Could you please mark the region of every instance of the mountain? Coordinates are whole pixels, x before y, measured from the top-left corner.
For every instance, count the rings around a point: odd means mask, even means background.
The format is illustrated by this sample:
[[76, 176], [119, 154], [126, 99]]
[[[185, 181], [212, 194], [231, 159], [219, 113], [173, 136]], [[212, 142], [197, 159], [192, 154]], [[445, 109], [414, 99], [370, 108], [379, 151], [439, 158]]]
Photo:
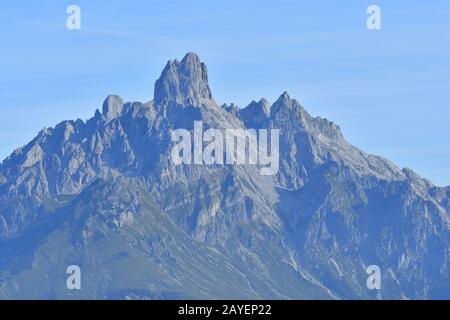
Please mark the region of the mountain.
[[[124, 103], [119, 96], [109, 96], [90, 120], [63, 121], [54, 128], [45, 128], [27, 145], [14, 151], [0, 166], [0, 299], [225, 299], [429, 299], [448, 298], [450, 293], [450, 187], [440, 189], [408, 169], [401, 169], [386, 159], [365, 153], [347, 142], [336, 124], [319, 117], [312, 117], [299, 102], [284, 92], [273, 105], [263, 99], [242, 109], [216, 103], [209, 87], [207, 69], [196, 54], [190, 52], [181, 60], [169, 61], [155, 84], [154, 101]], [[214, 128], [224, 132], [228, 129], [279, 129], [279, 169], [276, 175], [261, 175], [258, 166], [245, 164], [175, 165], [171, 158], [173, 132], [180, 128], [193, 131], [195, 121], [201, 121], [204, 128]], [[71, 264], [81, 268], [81, 290], [68, 290], [66, 269]], [[375, 264], [381, 269], [381, 290], [368, 290], [366, 268]]]

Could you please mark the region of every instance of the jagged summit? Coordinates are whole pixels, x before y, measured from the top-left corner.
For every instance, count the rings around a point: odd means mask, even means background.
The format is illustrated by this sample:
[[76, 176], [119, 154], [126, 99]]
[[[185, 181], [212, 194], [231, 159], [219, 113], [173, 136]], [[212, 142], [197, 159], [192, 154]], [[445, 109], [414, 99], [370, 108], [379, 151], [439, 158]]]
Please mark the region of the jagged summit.
[[245, 122], [246, 126], [254, 128], [258, 127], [265, 124], [266, 120], [270, 117], [270, 113], [271, 105], [266, 99], [262, 98], [259, 102], [253, 100], [248, 106], [241, 110], [240, 109], [240, 114]]
[[280, 96], [275, 102], [274, 105], [277, 108], [275, 109], [284, 108], [291, 108], [293, 104], [298, 104], [298, 103], [295, 99], [291, 99], [287, 91], [284, 91]]
[[[333, 122], [311, 115], [285, 92], [272, 104], [263, 99], [242, 109], [233, 104], [218, 106], [211, 98], [205, 66], [195, 54], [189, 53], [180, 61], [169, 61], [155, 85], [154, 103], [124, 102], [120, 97], [111, 95], [104, 101], [102, 111], [96, 110], [94, 117], [86, 121], [63, 121], [54, 128], [43, 129], [30, 143], [18, 149], [0, 165], [0, 298], [42, 299], [48, 297], [59, 299], [162, 299], [166, 298], [213, 299], [325, 299], [329, 298], [368, 299], [416, 299], [448, 297], [450, 292], [450, 188], [438, 188], [408, 169], [401, 170], [386, 159], [368, 154], [349, 144]], [[261, 176], [254, 165], [176, 165], [171, 158], [174, 145], [170, 135], [177, 129], [192, 129], [195, 121], [202, 121], [204, 129], [254, 129], [261, 138], [261, 129], [279, 130], [279, 170], [275, 176]], [[83, 268], [82, 274], [93, 275], [83, 285], [83, 290], [67, 291], [65, 270], [73, 262]], [[383, 277], [381, 290], [367, 290], [368, 265], [379, 265]]]
[[122, 112], [124, 104], [122, 98], [116, 95], [109, 95], [105, 100], [103, 103], [102, 109], [102, 113], [107, 119], [111, 119], [116, 117]]
[[197, 54], [193, 53], [188, 53], [181, 61], [175, 60], [170, 60], [164, 69], [159, 79], [155, 82], [154, 99], [156, 105], [168, 104], [173, 102], [180, 105], [197, 105], [201, 104], [202, 100], [212, 100], [212, 95], [208, 83], [208, 76], [205, 64], [201, 62]]

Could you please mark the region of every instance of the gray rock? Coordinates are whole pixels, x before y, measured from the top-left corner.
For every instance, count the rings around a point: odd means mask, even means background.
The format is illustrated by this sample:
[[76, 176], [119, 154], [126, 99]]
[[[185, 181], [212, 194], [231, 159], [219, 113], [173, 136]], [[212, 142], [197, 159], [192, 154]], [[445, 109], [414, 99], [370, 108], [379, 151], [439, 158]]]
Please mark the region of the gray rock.
[[[97, 110], [89, 121], [65, 121], [52, 128], [43, 129], [29, 144], [14, 151], [0, 166], [0, 298], [60, 299], [175, 298], [312, 299], [316, 298], [415, 299], [447, 298], [450, 293], [450, 187], [440, 188], [408, 169], [401, 169], [382, 157], [367, 154], [348, 143], [337, 125], [325, 119], [311, 116], [300, 103], [284, 92], [272, 106], [266, 101], [253, 102], [241, 111], [234, 105], [219, 107], [212, 98], [207, 81], [206, 67], [195, 54], [189, 54], [181, 61], [170, 61], [155, 84], [155, 101], [126, 103], [116, 96], [109, 96], [105, 101], [102, 114]], [[195, 120], [201, 120], [206, 128], [275, 128], [280, 130], [280, 170], [276, 176], [261, 176], [256, 166], [175, 166], [170, 159], [172, 130], [179, 128], [192, 129]], [[89, 278], [80, 292], [67, 291], [65, 269], [69, 264], [78, 264]], [[378, 291], [367, 290], [366, 266], [378, 264], [382, 271], [382, 289]]]
[[123, 109], [124, 103], [121, 97], [114, 95], [109, 95], [105, 100], [103, 104], [102, 110], [102, 114], [108, 119], [110, 119], [115, 118], [121, 114]]
[[213, 98], [208, 83], [208, 76], [205, 64], [201, 62], [198, 56], [194, 53], [188, 53], [180, 62], [176, 60], [169, 61], [163, 71], [160, 77], [155, 83], [154, 98], [156, 105], [161, 105], [173, 102], [180, 105], [200, 105], [203, 100], [209, 100]]

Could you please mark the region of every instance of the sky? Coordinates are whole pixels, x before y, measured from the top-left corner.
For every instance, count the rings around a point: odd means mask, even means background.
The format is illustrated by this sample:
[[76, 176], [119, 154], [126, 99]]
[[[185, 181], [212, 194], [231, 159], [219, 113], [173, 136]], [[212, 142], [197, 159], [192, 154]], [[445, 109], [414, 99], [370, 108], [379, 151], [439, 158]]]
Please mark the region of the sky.
[[[27, 143], [44, 127], [53, 127], [62, 120], [91, 118], [108, 94], [117, 94], [127, 101], [148, 101], [152, 99], [154, 82], [169, 59], [180, 59], [188, 52], [197, 52], [208, 68], [210, 86], [215, 100], [220, 104], [233, 102], [242, 107], [263, 97], [273, 102], [286, 90], [313, 115], [326, 118], [338, 124], [349, 142], [367, 152], [388, 158], [401, 167], [408, 167], [440, 186], [450, 186], [450, 1], [394, 1], [334, 0], [298, 1], [232, 0], [152, 1], [134, 0], [84, 1], [42, 0], [26, 4], [18, 1], [1, 1], [0, 10], [0, 159], [4, 159], [15, 149]], [[67, 6], [77, 4], [81, 10], [81, 30], [67, 30]], [[374, 4], [381, 8], [381, 30], [367, 30], [367, 7]]]

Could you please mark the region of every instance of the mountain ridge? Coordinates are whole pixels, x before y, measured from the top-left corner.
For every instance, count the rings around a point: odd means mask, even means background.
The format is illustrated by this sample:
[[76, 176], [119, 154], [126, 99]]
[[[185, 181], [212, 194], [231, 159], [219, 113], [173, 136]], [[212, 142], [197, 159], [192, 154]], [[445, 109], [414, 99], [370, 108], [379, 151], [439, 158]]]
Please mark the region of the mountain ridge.
[[[272, 105], [265, 100], [251, 102], [246, 108], [238, 109], [234, 106], [219, 106], [212, 98], [205, 64], [193, 53], [189, 53], [180, 61], [170, 60], [155, 84], [154, 100], [146, 103], [124, 101], [114, 94], [105, 98], [101, 114], [97, 109], [92, 119], [61, 122], [53, 128], [44, 129], [28, 144], [12, 153], [0, 166], [0, 279], [7, 277], [6, 285], [0, 287], [0, 297], [76, 297], [105, 299], [118, 296], [140, 298], [166, 296], [200, 298], [439, 298], [449, 293], [450, 195], [449, 187], [441, 188], [422, 178], [409, 169], [401, 169], [385, 158], [364, 153], [347, 142], [338, 126], [328, 120], [312, 116], [285, 91]], [[260, 176], [256, 167], [247, 165], [175, 166], [170, 159], [171, 131], [180, 128], [192, 130], [194, 121], [202, 121], [205, 127], [223, 130], [229, 128], [280, 129], [280, 167], [276, 176]], [[69, 292], [64, 287], [64, 262], [88, 266], [95, 283], [85, 292]], [[382, 266], [384, 287], [377, 293], [366, 288], [366, 267], [372, 263]], [[209, 257], [216, 262], [197, 265], [176, 246], [189, 248], [200, 260]], [[129, 267], [136, 271], [132, 281], [120, 280], [118, 284], [104, 278], [105, 274], [114, 274], [122, 280]], [[109, 261], [118, 247], [125, 252], [112, 267], [102, 267], [100, 261]], [[48, 259], [61, 272], [46, 284], [39, 273], [49, 273], [52, 267]], [[33, 239], [39, 243], [28, 255], [18, 255], [29, 241]], [[233, 272], [220, 275], [214, 269], [226, 260]], [[227, 290], [217, 290], [235, 276], [241, 279]], [[101, 243], [104, 252], [96, 258], [92, 255]], [[160, 275], [160, 280], [144, 273], [146, 265], [153, 275]], [[14, 270], [18, 276], [10, 277], [7, 270]], [[201, 274], [209, 279], [209, 284], [201, 279]], [[200, 274], [195, 268], [208, 270]], [[210, 252], [222, 252], [211, 257]], [[187, 262], [191, 269], [182, 267]], [[54, 248], [55, 254], [45, 248]]]

